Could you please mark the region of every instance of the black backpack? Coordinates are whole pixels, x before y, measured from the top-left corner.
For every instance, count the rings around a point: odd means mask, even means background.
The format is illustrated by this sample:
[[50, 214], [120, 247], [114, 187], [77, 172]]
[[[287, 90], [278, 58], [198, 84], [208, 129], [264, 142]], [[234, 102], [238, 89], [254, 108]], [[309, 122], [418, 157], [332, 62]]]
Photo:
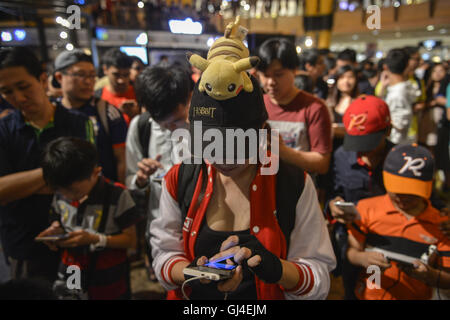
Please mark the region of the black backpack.
[[[286, 163], [280, 160], [279, 169], [276, 179], [276, 206], [278, 223], [285, 237], [287, 244], [287, 248], [289, 248], [290, 236], [295, 224], [296, 208], [297, 203], [303, 191], [305, 182], [305, 172], [299, 168]], [[204, 178], [202, 182], [202, 190], [199, 197], [199, 203], [202, 200], [206, 186], [206, 165], [202, 164], [187, 164], [181, 163], [178, 175], [178, 181], [177, 198], [182, 214], [182, 222], [184, 222], [191, 204], [194, 192], [201, 170], [205, 170]]]
[[[145, 112], [139, 115], [138, 122], [138, 132], [139, 142], [142, 150], [143, 158], [148, 158], [149, 144], [151, 132], [151, 122], [149, 122], [150, 116], [149, 112]], [[130, 192], [136, 204], [136, 208], [140, 217], [147, 218], [148, 214], [149, 190], [147, 187], [145, 190], [131, 189]]]
[[149, 121], [151, 116], [150, 115], [148, 111], [146, 111], [139, 115], [138, 122], [138, 132], [139, 142], [141, 146], [142, 150], [143, 158], [148, 158], [149, 154], [149, 145], [151, 133], [151, 122]]

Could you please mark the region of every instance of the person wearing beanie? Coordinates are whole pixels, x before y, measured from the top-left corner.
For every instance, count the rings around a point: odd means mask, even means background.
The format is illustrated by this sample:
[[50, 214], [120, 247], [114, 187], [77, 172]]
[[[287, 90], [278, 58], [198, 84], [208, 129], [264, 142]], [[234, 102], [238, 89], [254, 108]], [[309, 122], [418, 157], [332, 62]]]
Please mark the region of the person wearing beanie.
[[[280, 161], [276, 173], [266, 174], [263, 170], [279, 160], [276, 154], [270, 157], [270, 162], [264, 162], [265, 157], [251, 152], [265, 145], [264, 140], [254, 141], [248, 139], [237, 147], [229, 142], [244, 131], [249, 137], [255, 132], [266, 130], [267, 113], [264, 103], [263, 94], [255, 78], [246, 74], [252, 84], [244, 89], [223, 75], [233, 72], [232, 62], [218, 62], [224, 70], [213, 78], [200, 79], [194, 89], [189, 112], [191, 148], [192, 156], [182, 163], [174, 166], [163, 178], [160, 205], [160, 216], [153, 220], [150, 227], [153, 264], [157, 278], [167, 291], [169, 299], [211, 299], [216, 300], [231, 299], [323, 299], [327, 297], [330, 284], [329, 273], [336, 264], [325, 222], [321, 215], [316, 192], [311, 177], [299, 169]], [[226, 261], [236, 265], [231, 278], [221, 281], [212, 281], [190, 278], [184, 273], [184, 269], [200, 266], [225, 256], [234, 256]], [[242, 35], [241, 28], [237, 33], [232, 24], [227, 27], [225, 36]], [[216, 88], [224, 88], [232, 93], [228, 98], [222, 99], [224, 93]], [[274, 154], [276, 149], [276, 139], [270, 142]], [[202, 61], [204, 68], [217, 62]], [[199, 90], [199, 83], [205, 84], [204, 90]], [[241, 82], [234, 73], [233, 78]]]
[[94, 85], [96, 75], [92, 57], [80, 49], [69, 51], [65, 51], [58, 55], [54, 62], [55, 66], [54, 79], [60, 85], [63, 95], [61, 99], [57, 99], [56, 103], [60, 104], [68, 109], [75, 110], [89, 117], [93, 125], [97, 148], [100, 158], [100, 164], [104, 176], [111, 180], [123, 183], [125, 182], [125, 144], [127, 132], [127, 125], [120, 110], [109, 104], [104, 100], [94, 97]]
[[[450, 241], [439, 228], [440, 222], [448, 220], [448, 217], [442, 217], [437, 209], [433, 208], [430, 201], [433, 183], [434, 161], [432, 154], [425, 148], [414, 144], [395, 146], [386, 157], [383, 168], [383, 179], [387, 194], [359, 201], [357, 207], [360, 217], [349, 226], [349, 248], [346, 255], [351, 263], [362, 268], [355, 290], [356, 298], [367, 300], [428, 299], [432, 298], [432, 288], [443, 289], [450, 289]], [[369, 284], [367, 268], [374, 266], [380, 270], [378, 285]]]

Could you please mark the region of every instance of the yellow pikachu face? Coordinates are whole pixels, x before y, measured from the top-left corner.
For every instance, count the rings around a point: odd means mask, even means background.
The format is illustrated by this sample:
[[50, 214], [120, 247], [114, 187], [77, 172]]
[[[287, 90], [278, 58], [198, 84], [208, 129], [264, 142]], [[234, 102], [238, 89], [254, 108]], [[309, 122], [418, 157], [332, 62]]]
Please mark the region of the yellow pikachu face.
[[208, 95], [217, 100], [225, 100], [237, 96], [244, 87], [244, 82], [240, 72], [236, 72], [231, 61], [223, 60], [218, 60], [210, 63], [207, 69], [203, 73], [200, 81], [199, 88], [200, 91], [205, 91]]

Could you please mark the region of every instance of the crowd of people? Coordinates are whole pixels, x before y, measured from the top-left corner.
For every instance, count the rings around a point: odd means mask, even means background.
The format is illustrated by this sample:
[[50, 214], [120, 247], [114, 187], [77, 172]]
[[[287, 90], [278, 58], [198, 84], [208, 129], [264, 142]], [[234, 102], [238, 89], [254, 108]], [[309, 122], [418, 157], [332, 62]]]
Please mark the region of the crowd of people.
[[[238, 90], [234, 98], [218, 100], [199, 89], [198, 71], [182, 63], [149, 65], [116, 49], [110, 49], [101, 58], [101, 79], [90, 55], [79, 49], [59, 53], [49, 76], [34, 53], [23, 47], [0, 49], [0, 235], [5, 261], [11, 272], [11, 280], [0, 286], [1, 299], [27, 298], [30, 291], [36, 297], [60, 299], [131, 299], [130, 260], [144, 257], [149, 281], [159, 281], [171, 299], [326, 299], [332, 286], [342, 286], [345, 299], [420, 299], [443, 298], [450, 287], [450, 166], [449, 151], [450, 91], [448, 62], [432, 63], [422, 60], [417, 47], [392, 48], [382, 60], [356, 62], [356, 52], [348, 48], [337, 54], [313, 48], [298, 54], [293, 43], [283, 38], [270, 38], [257, 49], [259, 63], [248, 72], [253, 90]], [[253, 164], [248, 157], [240, 161], [218, 163], [204, 157], [200, 164], [184, 164], [178, 148], [186, 142], [172, 139], [174, 130], [191, 128], [199, 121], [224, 132], [229, 128], [268, 130], [277, 129], [278, 139], [267, 144], [269, 154], [273, 143], [278, 142], [279, 171], [267, 176], [261, 170], [267, 163]], [[230, 278], [219, 282], [189, 279], [182, 271], [227, 256], [233, 256], [226, 262], [237, 266]], [[371, 265], [381, 269], [381, 286], [374, 288], [367, 285]], [[72, 265], [80, 268], [81, 280], [70, 287]], [[414, 259], [408, 264], [387, 256], [388, 250]], [[348, 211], [341, 203], [354, 203], [356, 211]]]

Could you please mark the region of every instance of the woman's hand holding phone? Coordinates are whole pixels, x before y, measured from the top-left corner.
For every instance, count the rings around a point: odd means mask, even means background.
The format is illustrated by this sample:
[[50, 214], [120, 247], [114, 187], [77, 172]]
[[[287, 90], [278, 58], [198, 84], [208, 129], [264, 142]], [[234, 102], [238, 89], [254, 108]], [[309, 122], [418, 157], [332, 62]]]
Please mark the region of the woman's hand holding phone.
[[211, 258], [211, 260], [216, 260], [230, 254], [234, 254], [234, 261], [239, 264], [250, 269], [260, 279], [267, 283], [276, 283], [281, 279], [283, 271], [281, 260], [265, 248], [254, 235], [233, 235], [223, 242], [221, 246], [220, 253]]
[[[231, 292], [236, 290], [243, 279], [242, 266], [237, 266], [234, 270], [230, 279], [219, 281], [217, 287], [219, 291], [224, 292]], [[214, 259], [217, 255], [209, 260], [204, 256], [197, 257], [188, 267], [197, 266], [203, 266], [209, 263], [208, 262], [217, 260], [218, 258]], [[204, 284], [210, 283], [212, 280], [202, 279], [199, 281]], [[227, 259], [227, 264], [233, 264], [231, 260]]]

